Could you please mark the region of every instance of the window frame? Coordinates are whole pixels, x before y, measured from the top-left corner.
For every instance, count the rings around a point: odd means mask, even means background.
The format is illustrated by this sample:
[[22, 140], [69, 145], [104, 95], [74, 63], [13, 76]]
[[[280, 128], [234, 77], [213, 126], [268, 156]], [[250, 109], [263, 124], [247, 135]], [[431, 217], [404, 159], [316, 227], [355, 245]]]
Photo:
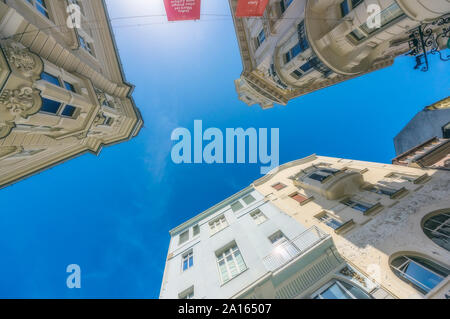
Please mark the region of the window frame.
[[[248, 267], [245, 262], [245, 260], [236, 242], [232, 242], [223, 248], [215, 252], [216, 258], [216, 263], [218, 268], [219, 276], [222, 285], [227, 283], [233, 279], [237, 277], [248, 269]], [[228, 257], [231, 256], [234, 265], [238, 271], [234, 276], [229, 268], [231, 268], [229, 264]], [[238, 265], [239, 265], [235, 255], [236, 251], [241, 256], [244, 267], [245, 268], [241, 270]], [[225, 270], [226, 268], [228, 278], [224, 280], [220, 266], [222, 260], [225, 264]]]
[[[193, 249], [191, 249], [181, 255], [181, 268], [182, 272], [185, 272], [194, 267], [194, 258]], [[185, 262], [186, 264], [186, 269], [185, 266]]]

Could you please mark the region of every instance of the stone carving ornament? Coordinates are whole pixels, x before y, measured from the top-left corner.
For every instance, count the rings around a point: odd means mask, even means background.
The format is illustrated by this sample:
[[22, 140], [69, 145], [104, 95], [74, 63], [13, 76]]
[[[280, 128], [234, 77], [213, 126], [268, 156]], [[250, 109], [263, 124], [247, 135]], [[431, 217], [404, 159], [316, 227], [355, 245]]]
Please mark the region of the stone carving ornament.
[[0, 138], [6, 137], [15, 126], [15, 120], [22, 118], [25, 119], [29, 116], [38, 112], [42, 105], [42, 101], [39, 95], [39, 91], [28, 86], [23, 86], [16, 89], [4, 89], [0, 96]]
[[5, 47], [6, 56], [11, 68], [18, 73], [28, 78], [32, 78], [32, 80], [36, 80], [40, 78], [40, 74], [42, 73], [43, 69], [43, 63], [39, 56], [30, 52], [27, 48], [21, 48], [16, 44], [10, 44]]

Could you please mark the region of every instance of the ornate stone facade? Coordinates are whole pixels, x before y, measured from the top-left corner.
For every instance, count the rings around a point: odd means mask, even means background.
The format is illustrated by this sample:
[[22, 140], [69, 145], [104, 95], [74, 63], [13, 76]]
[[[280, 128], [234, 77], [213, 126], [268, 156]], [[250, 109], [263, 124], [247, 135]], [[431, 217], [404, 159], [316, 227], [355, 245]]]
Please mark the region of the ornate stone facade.
[[[380, 11], [377, 15], [380, 21], [380, 27], [369, 26], [368, 21], [372, 21], [373, 10], [369, 7], [374, 1], [326, 0], [270, 0], [263, 18], [234, 18], [237, 0], [229, 0], [232, 13], [243, 64], [243, 72], [235, 84], [240, 99], [248, 105], [258, 104], [263, 108], [269, 108], [276, 104], [286, 105], [289, 100], [367, 73], [392, 65], [395, 57], [411, 52], [410, 31], [426, 22], [434, 21], [450, 13], [450, 3], [445, 0], [437, 0], [427, 3], [417, 0], [395, 0], [377, 1]], [[441, 24], [430, 24], [430, 31], [442, 35], [433, 47], [434, 52], [445, 48], [448, 37], [448, 22]], [[419, 51], [415, 59], [424, 60]]]
[[[142, 118], [130, 95], [133, 87], [125, 81], [117, 53], [104, 2], [100, 0], [78, 2], [83, 6], [80, 29], [53, 28], [54, 24], [63, 25], [67, 18], [67, 12], [61, 2], [51, 1], [44, 2], [45, 13], [26, 0], [8, 1], [0, 2], [0, 111], [0, 187], [3, 187], [62, 161], [86, 152], [99, 153], [102, 146], [126, 140], [136, 135], [142, 125]], [[93, 30], [83, 27], [89, 21], [97, 21], [98, 27]], [[89, 44], [81, 47], [81, 43]]]

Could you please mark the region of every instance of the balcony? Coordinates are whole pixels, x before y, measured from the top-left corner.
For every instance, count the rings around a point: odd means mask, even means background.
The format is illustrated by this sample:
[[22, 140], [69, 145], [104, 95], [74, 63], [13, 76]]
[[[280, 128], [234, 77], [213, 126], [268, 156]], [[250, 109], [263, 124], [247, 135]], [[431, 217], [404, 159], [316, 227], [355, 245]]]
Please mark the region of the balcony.
[[272, 271], [276, 271], [290, 262], [304, 254], [307, 251], [314, 246], [329, 238], [329, 235], [319, 229], [315, 225], [291, 240], [287, 240], [275, 246], [270, 254], [263, 258], [263, 263], [267, 270]]

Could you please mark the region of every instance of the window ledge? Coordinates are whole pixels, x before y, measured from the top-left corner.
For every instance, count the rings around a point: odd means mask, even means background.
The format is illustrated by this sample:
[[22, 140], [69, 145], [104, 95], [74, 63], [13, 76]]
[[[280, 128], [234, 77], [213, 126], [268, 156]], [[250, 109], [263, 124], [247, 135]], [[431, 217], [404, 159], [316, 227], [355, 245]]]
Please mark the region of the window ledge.
[[305, 205], [311, 201], [314, 200], [314, 196], [311, 196], [304, 201], [298, 204], [301, 206]]
[[407, 195], [408, 194], [408, 190], [404, 187], [403, 187], [390, 196], [391, 199], [398, 199], [403, 197]]
[[350, 219], [339, 227], [334, 230], [335, 233], [337, 234], [341, 234], [349, 230], [355, 223], [353, 219]]
[[382, 204], [378, 203], [374, 205], [369, 209], [367, 211], [363, 213], [365, 216], [368, 215], [375, 214], [381, 211], [384, 207]]

